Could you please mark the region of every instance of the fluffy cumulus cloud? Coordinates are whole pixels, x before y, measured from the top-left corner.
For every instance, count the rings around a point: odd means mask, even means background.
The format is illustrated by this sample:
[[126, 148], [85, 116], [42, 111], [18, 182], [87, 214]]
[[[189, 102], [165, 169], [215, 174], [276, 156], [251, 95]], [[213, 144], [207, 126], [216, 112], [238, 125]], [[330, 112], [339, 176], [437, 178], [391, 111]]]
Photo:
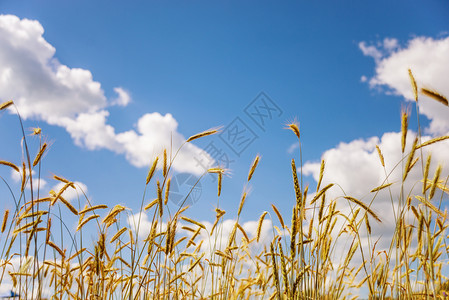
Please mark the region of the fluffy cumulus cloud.
[[[137, 123], [137, 130], [133, 130], [117, 133], [112, 125], [108, 124], [109, 106], [114, 105], [124, 107], [131, 102], [131, 94], [122, 87], [115, 87], [116, 98], [107, 99], [100, 83], [94, 80], [92, 73], [88, 70], [77, 68], [71, 68], [59, 62], [55, 55], [56, 49], [43, 38], [44, 29], [38, 21], [22, 19], [12, 15], [0, 15], [0, 101], [13, 99], [24, 119], [32, 118], [65, 128], [77, 145], [93, 150], [98, 149], [106, 149], [125, 156], [132, 165], [139, 167], [147, 166], [160, 149], [170, 147], [170, 137], [176, 150], [186, 139], [177, 131], [177, 123], [171, 114], [148, 113], [142, 116]], [[187, 145], [183, 147], [173, 165], [175, 170], [199, 174], [203, 171], [193, 158], [202, 150], [192, 145]]]
[[[381, 138], [374, 137], [366, 140], [356, 140], [349, 143], [341, 143], [336, 147], [325, 152], [322, 157], [326, 163], [322, 186], [332, 183], [338, 183], [338, 187], [334, 186], [328, 192], [329, 200], [348, 195], [355, 197], [372, 206], [373, 210], [381, 217], [382, 223], [378, 224], [373, 221], [373, 233], [375, 238], [383, 237], [383, 242], [391, 241], [391, 235], [394, 231], [394, 212], [397, 208], [401, 189], [401, 181], [405, 161], [401, 163], [403, 156], [401, 150], [401, 133], [392, 132], [383, 134]], [[449, 141], [445, 141], [421, 148], [425, 165], [426, 156], [431, 154], [432, 159], [429, 171], [429, 178], [433, 178], [434, 173], [439, 163], [443, 164], [442, 178], [449, 175], [449, 167], [443, 163], [449, 160]], [[412, 193], [419, 194], [422, 188], [422, 173], [421, 162], [417, 162], [410, 172], [403, 187], [406, 194]], [[307, 175], [311, 175], [318, 182], [320, 170], [320, 163], [307, 163], [302, 170]], [[337, 208], [349, 216], [351, 210], [346, 200], [340, 199]], [[410, 152], [416, 132], [408, 132], [405, 154]], [[378, 193], [370, 193], [371, 190], [386, 183], [394, 183], [391, 187]], [[385, 163], [385, 170], [382, 165], [375, 145], [381, 149]], [[430, 136], [423, 136], [422, 141], [430, 140]], [[415, 155], [421, 159], [421, 150]], [[413, 203], [417, 203], [416, 198]]]
[[[370, 87], [375, 88], [380, 88], [389, 93], [402, 96], [407, 100], [414, 101], [413, 91], [411, 87], [408, 73], [408, 69], [411, 69], [417, 82], [419, 88], [423, 87], [432, 89], [443, 95], [449, 95], [449, 50], [449, 37], [438, 39], [434, 39], [430, 37], [417, 37], [410, 40], [405, 47], [400, 47], [399, 42], [395, 39], [385, 39], [382, 43], [378, 43], [374, 45], [369, 45], [365, 42], [360, 42], [359, 47], [364, 55], [374, 58], [376, 64], [374, 76], [368, 80]], [[443, 109], [440, 104], [424, 96], [420, 96], [419, 104], [421, 113], [431, 120], [430, 126], [425, 130], [431, 134], [446, 134], [449, 130], [449, 109]]]
[[122, 106], [126, 106], [130, 103], [131, 99], [129, 92], [124, 89], [120, 87], [116, 87], [113, 91], [117, 93], [117, 97], [112, 100], [112, 104]]

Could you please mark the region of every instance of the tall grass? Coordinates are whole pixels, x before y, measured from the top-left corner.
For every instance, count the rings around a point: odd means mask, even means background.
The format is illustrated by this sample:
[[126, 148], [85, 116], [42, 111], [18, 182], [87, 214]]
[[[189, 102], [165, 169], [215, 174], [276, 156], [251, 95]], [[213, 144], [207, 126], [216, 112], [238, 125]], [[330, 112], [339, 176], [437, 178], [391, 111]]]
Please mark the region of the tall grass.
[[[177, 153], [167, 155], [167, 150], [152, 162], [145, 180], [142, 184], [143, 192], [140, 214], [132, 216], [129, 209], [123, 206], [92, 205], [85, 194], [83, 203], [73, 204], [64, 198], [64, 192], [73, 188], [83, 195], [81, 188], [68, 179], [55, 175], [53, 179], [63, 184], [60, 190], [41, 196], [39, 184], [41, 163], [48, 147], [43, 140], [40, 128], [33, 129], [33, 134], [39, 138], [40, 144], [33, 158], [30, 152], [20, 116], [17, 112], [22, 131], [23, 161], [19, 165], [6, 161], [0, 161], [1, 167], [10, 168], [21, 175], [20, 189], [16, 194], [6, 180], [2, 179], [10, 193], [13, 209], [4, 211], [1, 223], [0, 246], [0, 285], [11, 284], [11, 289], [25, 299], [302, 299], [326, 299], [357, 298], [356, 291], [361, 288], [367, 289], [370, 299], [443, 299], [449, 289], [443, 269], [448, 263], [447, 228], [447, 212], [441, 210], [444, 193], [448, 193], [447, 178], [440, 178], [441, 168], [437, 168], [435, 174], [429, 174], [431, 156], [423, 157], [422, 148], [449, 138], [445, 135], [422, 143], [419, 129], [410, 152], [404, 150], [408, 133], [408, 114], [405, 110], [401, 115], [402, 131], [402, 159], [396, 167], [403, 169], [401, 183], [391, 182], [381, 149], [377, 147], [379, 162], [385, 170], [385, 182], [370, 191], [374, 196], [369, 203], [348, 195], [333, 199], [327, 195], [337, 182], [321, 186], [326, 167], [323, 159], [316, 189], [313, 193], [303, 187], [301, 166], [291, 159], [292, 187], [296, 198], [291, 200], [292, 214], [287, 218], [272, 204], [273, 212], [262, 212], [255, 232], [246, 232], [240, 221], [247, 194], [244, 189], [233, 224], [224, 220], [225, 212], [217, 204], [215, 221], [211, 227], [187, 216], [188, 208], [183, 202], [176, 211], [171, 211], [168, 202], [173, 163]], [[388, 250], [377, 251], [371, 224], [383, 220], [371, 207], [379, 191], [391, 189], [393, 184], [402, 186], [400, 197], [390, 196], [396, 225]], [[405, 190], [407, 176], [413, 168], [422, 168], [422, 193], [412, 194]], [[217, 167], [207, 170], [218, 177], [217, 195], [220, 200], [222, 177], [228, 171]], [[216, 128], [191, 136], [185, 143], [217, 133]], [[270, 216], [273, 222], [272, 235], [264, 236], [262, 228]], [[258, 155], [250, 166], [247, 181], [250, 182], [260, 161]], [[444, 96], [428, 90], [422, 92], [447, 106]], [[75, 231], [63, 220], [65, 214], [72, 214], [77, 222]], [[287, 125], [301, 145], [299, 126], [293, 123]], [[151, 215], [149, 228], [141, 228], [142, 214]], [[98, 232], [97, 239], [86, 244], [85, 232]], [[350, 209], [349, 215], [339, 211], [337, 203], [346, 202]], [[410, 76], [417, 104], [419, 99], [417, 85], [410, 71]], [[145, 202], [147, 192], [154, 189], [157, 196], [153, 201]], [[346, 246], [345, 255], [336, 259], [343, 241]], [[0, 105], [1, 110], [15, 106], [11, 100]], [[154, 182], [155, 175], [160, 169], [162, 179]], [[366, 231], [368, 239], [361, 238]]]

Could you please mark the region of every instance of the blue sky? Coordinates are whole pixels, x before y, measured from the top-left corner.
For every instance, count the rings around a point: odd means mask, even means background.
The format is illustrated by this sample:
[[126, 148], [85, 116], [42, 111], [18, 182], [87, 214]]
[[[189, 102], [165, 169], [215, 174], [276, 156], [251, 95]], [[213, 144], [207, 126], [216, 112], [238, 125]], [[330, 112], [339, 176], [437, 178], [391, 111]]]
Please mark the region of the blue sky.
[[[317, 163], [326, 152], [330, 165], [348, 173], [331, 172], [327, 180], [347, 182], [347, 191], [361, 198], [385, 178], [364, 178], [364, 166], [370, 166], [374, 145], [379, 143], [390, 150], [400, 129], [400, 109], [408, 104], [414, 116], [407, 71], [410, 66], [418, 80], [448, 95], [449, 31], [449, 3], [445, 1], [414, 2], [406, 1], [328, 1], [324, 2], [284, 1], [280, 4], [273, 1], [176, 1], [172, 2], [140, 1], [6, 1], [0, 1], [0, 14], [9, 16], [0, 29], [9, 31], [0, 47], [2, 54], [0, 100], [22, 101], [19, 107], [27, 128], [40, 126], [51, 146], [42, 166], [42, 178], [47, 181], [45, 192], [57, 184], [51, 178], [53, 173], [84, 184], [93, 203], [121, 204], [138, 211], [149, 166], [155, 156], [140, 137], [159, 139], [158, 133], [166, 133], [175, 127], [179, 140], [215, 126], [226, 126], [239, 116], [259, 137], [239, 156], [234, 155], [216, 135], [196, 141], [185, 153], [187, 159], [213, 141], [233, 157], [232, 176], [224, 180], [221, 206], [234, 217], [251, 162], [257, 154], [263, 156], [251, 183], [251, 192], [245, 205], [243, 221], [255, 220], [274, 203], [288, 216], [294, 201], [290, 164], [291, 157], [299, 160], [298, 149], [288, 152], [296, 140], [292, 132], [282, 128], [296, 117], [300, 124], [306, 183], [315, 184]], [[0, 158], [21, 163], [19, 124], [13, 114], [1, 112], [0, 136], [2, 143]], [[263, 91], [283, 112], [273, 117], [262, 131], [245, 113], [243, 109]], [[422, 123], [428, 137], [449, 132], [449, 112], [424, 101]], [[217, 185], [207, 176], [202, 181], [203, 193], [190, 215], [202, 220], [213, 220]], [[29, 35], [37, 44], [20, 43], [21, 32]], [[13, 208], [9, 202], [2, 199], [0, 207]], [[138, 132], [138, 120], [149, 132]], [[415, 117], [410, 119], [410, 128], [416, 131]], [[12, 182], [9, 169], [1, 175]], [[350, 184], [353, 174], [359, 174], [356, 184]], [[115, 132], [103, 141], [107, 129]], [[182, 172], [191, 162], [174, 169]], [[123, 96], [119, 98], [114, 88], [120, 88]], [[378, 206], [376, 210], [382, 212], [387, 206]], [[25, 19], [36, 21], [25, 26]], [[75, 69], [83, 69], [82, 74], [75, 74]], [[358, 188], [366, 182], [365, 192]], [[14, 76], [6, 75], [10, 67]], [[58, 70], [66, 75], [55, 76]], [[89, 137], [89, 132], [99, 133]]]

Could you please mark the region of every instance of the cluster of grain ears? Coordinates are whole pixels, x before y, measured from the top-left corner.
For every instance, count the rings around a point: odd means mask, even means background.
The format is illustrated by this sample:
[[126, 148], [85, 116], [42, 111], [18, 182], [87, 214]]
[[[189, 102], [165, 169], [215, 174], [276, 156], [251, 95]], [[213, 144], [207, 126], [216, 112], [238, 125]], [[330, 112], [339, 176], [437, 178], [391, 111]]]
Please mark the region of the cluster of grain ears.
[[[357, 298], [356, 289], [365, 288], [371, 299], [443, 299], [448, 292], [447, 274], [448, 258], [447, 232], [448, 220], [447, 211], [442, 211], [442, 203], [449, 191], [446, 178], [441, 178], [442, 167], [430, 174], [431, 155], [423, 157], [422, 148], [447, 140], [449, 136], [440, 136], [422, 143], [419, 132], [413, 141], [410, 152], [406, 151], [409, 128], [409, 113], [403, 110], [401, 119], [402, 182], [392, 182], [387, 175], [382, 186], [366, 188], [373, 197], [368, 201], [345, 195], [334, 199], [328, 193], [339, 183], [322, 184], [327, 164], [322, 160], [316, 189], [312, 194], [302, 181], [301, 163], [291, 160], [292, 199], [282, 199], [291, 203], [291, 216], [287, 219], [273, 202], [271, 211], [262, 211], [255, 232], [247, 232], [240, 220], [246, 204], [250, 199], [247, 187], [255, 175], [262, 158], [257, 155], [249, 169], [246, 183], [234, 215], [228, 217], [235, 221], [230, 229], [224, 227], [226, 213], [220, 206], [223, 182], [228, 171], [218, 166], [204, 172], [217, 177], [217, 202], [213, 225], [209, 226], [188, 216], [187, 197], [175, 211], [168, 201], [173, 173], [171, 169], [178, 152], [166, 149], [152, 161], [145, 181], [140, 213], [148, 215], [151, 222], [150, 228], [142, 228], [139, 216], [134, 225], [130, 225], [131, 211], [123, 205], [94, 204], [73, 181], [54, 174], [53, 180], [63, 184], [61, 189], [42, 196], [34, 177], [38, 175], [49, 147], [43, 140], [40, 128], [33, 129], [33, 135], [39, 139], [39, 149], [33, 158], [28, 150], [27, 136], [23, 135], [23, 162], [18, 164], [0, 159], [0, 167], [10, 169], [20, 174], [21, 184], [17, 194], [12, 191], [8, 209], [4, 210], [0, 230], [0, 284], [11, 282], [12, 288], [23, 299], [178, 299], [344, 299]], [[404, 186], [410, 172], [422, 166], [421, 194], [411, 194], [403, 189], [399, 198], [391, 197], [396, 227], [388, 250], [377, 251], [377, 241], [371, 239], [373, 232], [372, 222], [384, 222], [373, 208], [378, 193], [398, 185]], [[409, 69], [411, 84], [418, 110], [419, 92], [447, 106], [448, 100], [437, 92], [424, 88], [420, 89]], [[218, 133], [220, 129], [211, 129], [189, 137], [185, 143]], [[286, 127], [294, 133], [301, 150], [300, 128], [295, 121]], [[71, 189], [79, 193], [78, 201], [72, 202], [65, 199], [64, 193]], [[335, 258], [342, 241], [348, 247], [344, 257]], [[380, 165], [387, 171], [382, 150], [376, 145]], [[0, 104], [0, 110], [13, 109], [13, 100]], [[340, 211], [342, 202], [352, 209], [349, 215]], [[271, 223], [270, 236], [262, 228]], [[150, 192], [157, 196], [148, 200]], [[366, 233], [368, 242], [361, 237]]]

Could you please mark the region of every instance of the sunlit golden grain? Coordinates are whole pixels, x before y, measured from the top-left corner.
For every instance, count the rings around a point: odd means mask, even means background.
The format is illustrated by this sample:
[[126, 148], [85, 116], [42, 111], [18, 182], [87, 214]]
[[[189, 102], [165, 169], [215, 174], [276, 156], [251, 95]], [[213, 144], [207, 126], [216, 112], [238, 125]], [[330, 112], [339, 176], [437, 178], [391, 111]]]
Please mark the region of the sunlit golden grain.
[[9, 214], [9, 210], [7, 210], [9, 209], [5, 210], [2, 221], [2, 224], [0, 232], [3, 233], [5, 231], [8, 219]]
[[207, 136], [215, 134], [219, 132], [219, 129], [210, 129], [205, 131], [194, 135], [188, 138], [186, 142], [190, 142], [196, 139], [198, 139]]
[[435, 91], [425, 88], [421, 88], [421, 93], [426, 96], [431, 98], [447, 106], [449, 105], [449, 103], [446, 97], [442, 95]]
[[[124, 212], [128, 208], [117, 204], [108, 213], [104, 204], [94, 205], [82, 192], [73, 204], [63, 197], [64, 191], [70, 187], [75, 189], [74, 183], [60, 176], [52, 177], [64, 184], [63, 188], [43, 198], [31, 183], [26, 191], [28, 156], [22, 162], [22, 171], [14, 164], [5, 161], [1, 163], [21, 173], [20, 194], [12, 203], [13, 211], [5, 210], [1, 230], [1, 240], [5, 243], [0, 259], [0, 284], [8, 280], [16, 287], [20, 286], [24, 299], [40, 299], [44, 290], [49, 290], [52, 298], [83, 299], [306, 299], [357, 299], [350, 292], [357, 287], [364, 288], [372, 299], [393, 299], [442, 298], [442, 286], [448, 285], [443, 271], [446, 264], [448, 217], [440, 195], [449, 194], [449, 188], [441, 167], [436, 168], [435, 175], [430, 180], [431, 155], [422, 166], [416, 150], [449, 138], [437, 137], [418, 145], [419, 136], [414, 140], [410, 153], [404, 154], [408, 127], [408, 113], [402, 112], [402, 161], [390, 170], [386, 169], [380, 185], [369, 191], [368, 187], [359, 187], [365, 194], [363, 201], [347, 194], [337, 182], [321, 186], [326, 174], [324, 158], [321, 162], [316, 192], [311, 199], [307, 199], [308, 185], [302, 190], [302, 167], [292, 160], [290, 165], [293, 176], [291, 197], [276, 199], [291, 207], [291, 216], [283, 216], [273, 203], [272, 208], [277, 217], [269, 222], [264, 222], [268, 212], [263, 212], [257, 222], [242, 223], [246, 218], [242, 211], [248, 196], [246, 186], [238, 204], [235, 199], [223, 198], [227, 205], [234, 202], [237, 209], [228, 219], [224, 219], [225, 211], [220, 207], [223, 174], [229, 171], [219, 167], [210, 168], [207, 172], [218, 175], [218, 197], [215, 210], [215, 219], [211, 229], [206, 217], [201, 216], [203, 223], [184, 216], [189, 206], [174, 207], [168, 203], [173, 161], [164, 149], [161, 170], [157, 170], [158, 158], [154, 160], [147, 175], [144, 196], [158, 197], [141, 208], [146, 217], [139, 225], [139, 232], [131, 225], [133, 213]], [[371, 226], [369, 216], [380, 222], [380, 218], [371, 207], [377, 204], [378, 191], [388, 190], [392, 201], [392, 218], [387, 221], [397, 223], [391, 239], [378, 244], [378, 226]], [[412, 169], [421, 169], [412, 174], [422, 174], [422, 193], [406, 190], [411, 180], [407, 175]], [[247, 181], [251, 180], [261, 158], [258, 154], [249, 167]], [[189, 137], [188, 142], [215, 133], [211, 130]], [[299, 127], [295, 121], [287, 126], [300, 139]], [[38, 148], [37, 163], [42, 163], [46, 149]], [[402, 179], [391, 178], [394, 170], [403, 168]], [[385, 169], [385, 160], [380, 148], [375, 146], [382, 165]], [[413, 75], [409, 72], [415, 99], [417, 87]], [[21, 262], [12, 272], [10, 268], [13, 257]], [[396, 198], [394, 185], [401, 188], [401, 195]], [[284, 217], [290, 217], [291, 227], [284, 223]], [[73, 229], [72, 218], [77, 224], [75, 233]], [[160, 179], [149, 185], [153, 177]], [[261, 227], [270, 224], [270, 228]]]

